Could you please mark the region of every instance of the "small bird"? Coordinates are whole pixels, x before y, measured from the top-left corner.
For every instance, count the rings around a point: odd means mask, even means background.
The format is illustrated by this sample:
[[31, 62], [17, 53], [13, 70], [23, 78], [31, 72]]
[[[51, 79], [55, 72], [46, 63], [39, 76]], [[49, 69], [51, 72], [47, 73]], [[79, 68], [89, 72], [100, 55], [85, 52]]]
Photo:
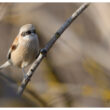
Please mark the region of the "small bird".
[[39, 53], [39, 42], [38, 37], [36, 33], [35, 27], [31, 24], [25, 24], [27, 25], [23, 25], [20, 29], [18, 34], [11, 46], [8, 52], [7, 59], [8, 59], [4, 64], [0, 66], [0, 70], [1, 69], [5, 68], [11, 65], [18, 67], [22, 69], [23, 73], [25, 73], [24, 70], [24, 68], [31, 64], [37, 57]]

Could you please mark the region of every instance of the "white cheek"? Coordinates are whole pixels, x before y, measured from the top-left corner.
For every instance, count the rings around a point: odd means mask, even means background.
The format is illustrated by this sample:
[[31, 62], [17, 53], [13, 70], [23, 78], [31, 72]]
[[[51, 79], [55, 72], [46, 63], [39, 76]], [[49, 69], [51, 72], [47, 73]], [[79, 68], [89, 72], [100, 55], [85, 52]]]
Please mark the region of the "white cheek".
[[28, 40], [32, 39], [32, 36], [28, 35], [27, 34], [24, 38], [23, 36], [23, 40]]
[[21, 38], [20, 40], [20, 44], [24, 44], [22, 45], [33, 42], [34, 41], [38, 41], [38, 37], [35, 33], [34, 35], [26, 35], [26, 36]]
[[34, 34], [28, 35], [27, 34], [24, 38], [23, 36], [23, 40], [35, 40], [38, 36], [37, 35], [33, 33]]
[[32, 34], [34, 35], [27, 35], [24, 37], [20, 37], [19, 42], [20, 44], [24, 44], [28, 42], [28, 43], [32, 41], [38, 41], [38, 37], [37, 34]]

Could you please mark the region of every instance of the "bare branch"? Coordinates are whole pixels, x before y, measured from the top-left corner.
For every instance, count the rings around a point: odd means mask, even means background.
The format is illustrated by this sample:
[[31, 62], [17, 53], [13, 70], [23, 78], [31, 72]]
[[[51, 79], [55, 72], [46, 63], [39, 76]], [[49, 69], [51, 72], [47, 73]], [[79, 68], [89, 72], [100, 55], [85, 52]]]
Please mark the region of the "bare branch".
[[54, 44], [56, 41], [61, 35], [70, 25], [84, 10], [88, 7], [89, 3], [85, 3], [78, 9], [77, 9], [75, 13], [73, 13], [71, 17], [67, 19], [67, 20], [59, 29], [53, 36], [51, 39], [41, 51], [40, 54], [37, 59], [36, 59], [27, 73], [25, 78], [23, 80], [19, 88], [18, 89], [17, 93], [20, 97], [21, 96], [28, 83], [34, 72], [41, 62], [46, 55], [47, 53]]

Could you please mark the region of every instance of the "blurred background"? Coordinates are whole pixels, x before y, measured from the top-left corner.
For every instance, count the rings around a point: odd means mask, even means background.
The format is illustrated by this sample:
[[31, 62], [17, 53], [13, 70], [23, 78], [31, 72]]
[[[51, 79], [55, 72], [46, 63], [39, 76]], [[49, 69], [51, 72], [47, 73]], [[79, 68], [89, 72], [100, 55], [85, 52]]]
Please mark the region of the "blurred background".
[[[71, 25], [62, 35], [60, 39], [59, 39], [48, 53], [47, 57], [44, 59], [35, 72], [32, 78], [24, 92], [21, 98], [15, 96], [17, 87], [19, 86], [23, 78], [22, 72], [20, 69], [13, 67], [9, 67], [6, 69], [0, 71], [0, 107], [110, 107], [110, 11], [109, 13], [110, 7], [110, 3], [92, 3]], [[0, 6], [0, 65], [4, 63], [7, 59], [6, 57], [8, 50], [14, 39], [18, 33], [20, 27], [25, 24], [30, 23], [34, 24], [36, 27], [37, 33], [39, 36], [40, 44], [40, 48], [43, 48], [48, 41], [50, 40], [53, 35], [71, 14], [83, 4], [81, 3], [1, 3]], [[28, 71], [29, 67], [25, 70]]]

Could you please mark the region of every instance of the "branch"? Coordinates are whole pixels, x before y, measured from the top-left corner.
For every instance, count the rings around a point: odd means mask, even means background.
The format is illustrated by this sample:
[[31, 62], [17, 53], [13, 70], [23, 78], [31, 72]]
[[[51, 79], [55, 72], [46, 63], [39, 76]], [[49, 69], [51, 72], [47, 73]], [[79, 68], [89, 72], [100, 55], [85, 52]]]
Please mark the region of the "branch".
[[77, 9], [75, 13], [73, 13], [71, 17], [67, 19], [67, 20], [59, 29], [53, 36], [51, 39], [46, 45], [42, 50], [41, 48], [41, 51], [38, 57], [34, 62], [27, 73], [25, 78], [23, 80], [21, 84], [18, 89], [17, 93], [20, 97], [21, 96], [23, 92], [31, 78], [34, 72], [41, 62], [46, 55], [47, 53], [54, 44], [56, 41], [61, 35], [70, 25], [84, 10], [88, 7], [89, 3], [85, 3], [78, 9]]

